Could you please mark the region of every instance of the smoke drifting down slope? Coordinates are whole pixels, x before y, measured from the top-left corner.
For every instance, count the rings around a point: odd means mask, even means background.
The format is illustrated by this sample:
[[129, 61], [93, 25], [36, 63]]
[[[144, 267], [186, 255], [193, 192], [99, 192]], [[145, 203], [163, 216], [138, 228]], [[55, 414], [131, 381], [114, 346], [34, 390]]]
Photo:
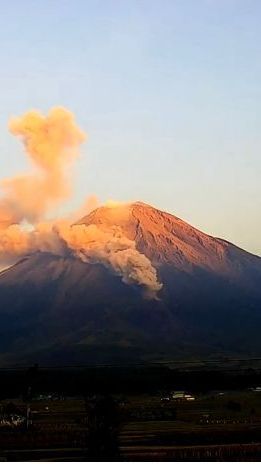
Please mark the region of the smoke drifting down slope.
[[[72, 220], [77, 218], [77, 213], [71, 215], [71, 219], [57, 219], [53, 221], [47, 221], [46, 217], [53, 211], [55, 207], [70, 197], [72, 193], [71, 182], [71, 171], [73, 163], [78, 157], [80, 146], [86, 137], [82, 130], [76, 125], [73, 114], [63, 108], [53, 108], [46, 117], [37, 112], [31, 111], [19, 118], [12, 118], [9, 124], [10, 132], [21, 138], [28, 156], [32, 163], [32, 168], [30, 172], [0, 181], [0, 188], [2, 192], [0, 199], [0, 263], [2, 267], [9, 265], [28, 254], [40, 251], [44, 252], [48, 251], [59, 256], [67, 256], [71, 253], [76, 256], [84, 262], [93, 263], [100, 263], [122, 277], [123, 283], [140, 285], [146, 290], [145, 295], [154, 298], [162, 285], [158, 282], [156, 271], [147, 257], [136, 249], [135, 241], [131, 240], [125, 236], [120, 226], [116, 227], [112, 226], [101, 229], [97, 226], [75, 225]], [[23, 226], [24, 221], [31, 225], [29, 230]], [[88, 199], [86, 203], [94, 203]], [[78, 213], [83, 213], [81, 207]]]
[[[23, 364], [31, 362], [75, 364], [112, 362], [116, 359], [136, 361], [152, 359], [174, 359], [178, 354], [184, 361], [184, 356], [204, 358], [210, 354], [259, 357], [261, 352], [260, 328], [261, 324], [261, 259], [225, 241], [207, 235], [176, 217], [144, 203], [137, 202], [123, 205], [99, 207], [72, 225], [68, 223], [53, 224], [38, 236], [36, 230], [26, 237], [33, 242], [32, 248], [50, 252], [33, 253], [0, 274], [0, 363], [10, 364], [19, 362]], [[154, 296], [159, 287], [151, 262], [156, 269], [164, 286], [157, 297], [148, 302], [135, 286], [122, 283], [141, 284], [147, 289], [151, 288], [150, 296]]]

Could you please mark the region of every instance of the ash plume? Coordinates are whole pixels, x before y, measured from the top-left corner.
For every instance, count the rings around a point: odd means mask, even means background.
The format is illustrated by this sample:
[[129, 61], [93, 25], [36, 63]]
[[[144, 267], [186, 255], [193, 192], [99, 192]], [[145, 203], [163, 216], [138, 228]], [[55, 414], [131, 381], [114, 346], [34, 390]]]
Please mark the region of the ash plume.
[[135, 241], [130, 240], [125, 236], [120, 227], [98, 227], [94, 225], [75, 224], [76, 220], [87, 214], [98, 205], [98, 200], [94, 195], [87, 198], [83, 205], [67, 217], [53, 221], [47, 220], [48, 214], [52, 213], [54, 208], [62, 202], [70, 198], [72, 193], [71, 176], [72, 165], [79, 155], [79, 148], [87, 136], [75, 123], [74, 114], [63, 108], [53, 108], [46, 117], [35, 111], [31, 111], [18, 118], [12, 118], [9, 124], [10, 132], [22, 140], [26, 153], [32, 165], [30, 172], [5, 179], [0, 182], [0, 257], [0, 266], [4, 267], [14, 263], [19, 259], [29, 254], [37, 252], [48, 252], [61, 256], [68, 256], [72, 255], [87, 263], [100, 263], [121, 277], [123, 282], [129, 285], [140, 285], [145, 291], [145, 297], [155, 298], [162, 285], [158, 281], [156, 271], [147, 257], [136, 249]]
[[73, 114], [63, 108], [53, 108], [46, 117], [35, 111], [31, 111], [18, 118], [12, 118], [9, 123], [9, 128], [12, 134], [20, 138], [24, 144], [25, 150], [33, 169], [28, 173], [4, 179], [0, 183], [0, 188], [3, 194], [0, 200], [0, 211], [2, 224], [20, 223], [23, 219], [33, 224], [37, 222], [60, 203], [70, 197], [71, 191], [71, 178], [70, 171], [73, 162], [79, 154], [79, 147], [85, 138], [85, 134], [76, 126]]
[[162, 288], [162, 284], [158, 283], [156, 271], [147, 257], [136, 249], [136, 245], [134, 241], [128, 239], [123, 233], [120, 227], [114, 226], [115, 227], [100, 228], [94, 224], [87, 226], [77, 224], [69, 227], [62, 227], [58, 228], [58, 233], [72, 253], [80, 258], [83, 262], [100, 263], [106, 267], [112, 269], [117, 275], [121, 276], [123, 282], [130, 285], [134, 284], [143, 286], [146, 290], [146, 296], [150, 298], [155, 298], [158, 291]]

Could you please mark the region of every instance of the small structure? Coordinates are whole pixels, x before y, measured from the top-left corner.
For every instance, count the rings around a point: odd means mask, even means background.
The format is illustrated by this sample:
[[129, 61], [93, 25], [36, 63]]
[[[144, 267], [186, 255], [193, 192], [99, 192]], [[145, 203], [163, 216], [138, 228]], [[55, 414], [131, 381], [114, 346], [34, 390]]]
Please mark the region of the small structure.
[[261, 392], [261, 387], [259, 386], [255, 387], [250, 389], [254, 392]]
[[176, 391], [172, 392], [172, 399], [176, 401], [194, 401], [195, 399], [195, 397], [190, 394], [189, 394], [184, 391]]
[[170, 401], [170, 396], [163, 396], [165, 397], [161, 397], [161, 401], [166, 402]]

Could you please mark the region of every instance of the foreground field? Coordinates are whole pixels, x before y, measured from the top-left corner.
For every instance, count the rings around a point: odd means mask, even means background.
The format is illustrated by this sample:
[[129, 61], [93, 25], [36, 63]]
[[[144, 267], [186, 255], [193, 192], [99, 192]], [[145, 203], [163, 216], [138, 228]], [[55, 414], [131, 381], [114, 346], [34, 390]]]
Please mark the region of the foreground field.
[[[184, 399], [174, 400], [172, 392], [167, 396], [160, 393], [152, 395], [145, 394], [127, 395], [114, 395], [114, 399], [120, 419], [119, 423], [116, 427], [115, 440], [117, 439], [118, 459], [125, 460], [185, 460], [256, 459], [261, 456], [261, 391], [246, 389], [239, 391], [213, 391], [202, 394], [195, 394], [193, 402]], [[88, 456], [89, 439], [88, 435], [90, 426], [89, 417], [89, 405], [93, 403], [95, 397], [75, 397], [59, 398], [45, 393], [27, 403], [20, 398], [6, 399], [1, 402], [2, 411], [11, 404], [25, 414], [26, 409], [30, 411], [30, 421], [22, 427], [11, 427], [1, 426], [0, 439], [0, 458], [8, 460], [68, 459], [83, 460]]]

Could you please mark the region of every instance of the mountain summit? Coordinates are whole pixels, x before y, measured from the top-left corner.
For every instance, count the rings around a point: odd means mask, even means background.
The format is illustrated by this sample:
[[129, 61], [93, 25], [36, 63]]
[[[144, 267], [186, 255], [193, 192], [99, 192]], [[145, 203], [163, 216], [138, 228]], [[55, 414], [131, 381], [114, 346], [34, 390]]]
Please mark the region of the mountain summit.
[[[110, 267], [96, 252], [95, 259], [85, 254], [85, 260], [74, 254], [35, 253], [26, 257], [15, 265], [0, 274], [0, 286], [1, 364], [37, 361], [51, 363], [115, 362], [121, 360], [169, 359], [175, 357], [190, 357], [195, 354], [206, 356], [210, 354], [261, 354], [260, 330], [261, 326], [261, 258], [253, 255], [224, 240], [207, 235], [174, 216], [140, 202], [126, 204], [111, 204], [98, 208], [70, 227], [74, 230], [81, 227], [84, 232], [91, 229], [101, 234], [106, 252], [115, 252], [114, 267]], [[125, 251], [125, 243], [131, 250], [131, 259], [137, 266], [136, 273], [142, 272], [138, 258], [142, 257], [142, 266], [152, 267], [159, 282], [157, 298], [147, 299], [130, 265], [129, 254], [122, 255], [128, 272], [120, 274], [123, 264], [117, 260], [117, 253]], [[106, 239], [109, 230], [117, 231], [117, 242], [113, 239], [108, 246]]]
[[137, 249], [151, 260], [155, 266], [170, 265], [183, 271], [191, 271], [195, 266], [223, 275], [246, 276], [249, 270], [251, 279], [259, 278], [260, 283], [261, 271], [261, 258], [247, 252], [224, 240], [212, 237], [198, 230], [177, 217], [141, 202], [100, 207], [77, 222], [86, 225], [95, 224], [99, 227], [119, 226], [128, 238], [135, 241]]

